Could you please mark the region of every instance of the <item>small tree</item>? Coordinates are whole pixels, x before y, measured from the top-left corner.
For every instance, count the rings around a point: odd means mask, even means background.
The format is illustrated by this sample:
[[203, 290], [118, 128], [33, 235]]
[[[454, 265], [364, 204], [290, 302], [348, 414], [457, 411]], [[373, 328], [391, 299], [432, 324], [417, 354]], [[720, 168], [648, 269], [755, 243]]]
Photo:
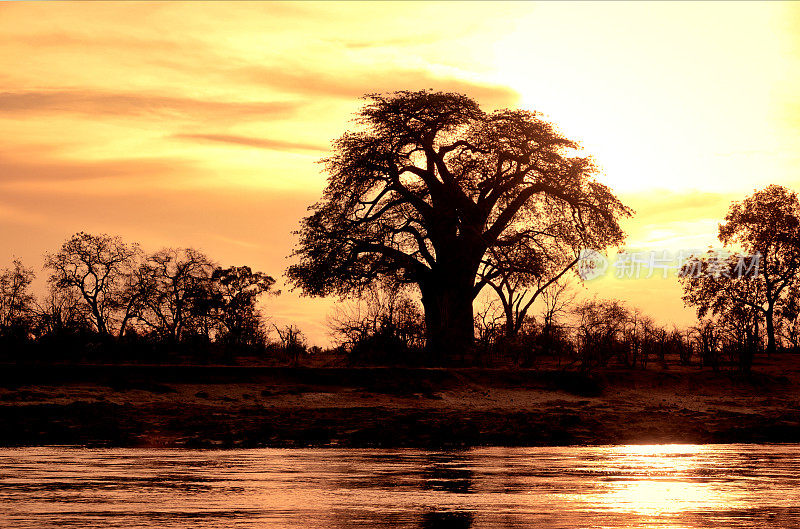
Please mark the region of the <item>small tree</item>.
[[32, 316], [34, 312], [34, 299], [28, 290], [35, 276], [33, 270], [24, 266], [20, 260], [15, 259], [11, 267], [0, 270], [0, 340], [7, 343], [17, 343], [25, 340], [30, 332], [32, 325]]
[[716, 324], [711, 318], [702, 318], [695, 327], [691, 328], [701, 356], [701, 361], [704, 366], [711, 366], [714, 371], [719, 370], [719, 332]]
[[34, 331], [36, 336], [40, 341], [50, 339], [56, 340], [65, 337], [89, 331], [89, 319], [88, 308], [76, 291], [72, 289], [62, 289], [51, 283], [47, 293], [41, 301], [35, 303], [35, 318]]
[[290, 359], [293, 366], [298, 366], [302, 355], [308, 351], [302, 331], [296, 325], [290, 324], [282, 327], [273, 325], [280, 339], [280, 350]]
[[574, 304], [576, 296], [569, 282], [563, 279], [557, 279], [546, 286], [541, 292], [542, 308], [540, 313], [542, 322], [541, 339], [543, 349], [558, 356], [560, 362], [563, 355], [567, 352], [568, 346], [566, 342], [562, 321], [569, 313], [570, 307]]
[[578, 350], [582, 369], [587, 370], [597, 366], [605, 366], [611, 358], [618, 355], [622, 349], [623, 335], [624, 330], [630, 318], [629, 312], [622, 302], [614, 300], [602, 300], [595, 299], [584, 301], [576, 306], [573, 311], [577, 321], [576, 329]]
[[[747, 372], [750, 368], [757, 345], [759, 320], [772, 314], [768, 284], [764, 277], [758, 270], [759, 262], [758, 258], [738, 255], [720, 256], [710, 251], [706, 256], [690, 258], [682, 267], [680, 278], [684, 291], [683, 298], [686, 304], [696, 307], [699, 318], [713, 317], [717, 328], [713, 332], [714, 343], [718, 342], [722, 329], [726, 329], [740, 336], [741, 363], [740, 367]], [[717, 365], [718, 360], [714, 350], [713, 366]], [[712, 353], [706, 346], [706, 353]]]
[[780, 326], [781, 336], [792, 350], [796, 353], [800, 348], [800, 285], [792, 285], [786, 294], [784, 302], [779, 307], [778, 315], [780, 318]]
[[498, 343], [505, 337], [507, 328], [505, 311], [499, 300], [495, 298], [490, 298], [479, 304], [475, 310], [475, 325], [477, 341], [478, 346], [488, 351], [493, 350]]
[[350, 358], [355, 361], [377, 361], [391, 363], [408, 360], [408, 355], [422, 349], [424, 342], [424, 320], [417, 304], [410, 296], [407, 288], [396, 283], [370, 285], [355, 301], [335, 307], [327, 322], [332, 336], [350, 354]]
[[275, 283], [274, 278], [261, 272], [253, 272], [249, 266], [233, 267], [226, 268], [216, 268], [213, 272], [211, 279], [213, 287], [214, 305], [222, 333], [220, 339], [225, 343], [232, 346], [255, 345], [264, 344], [265, 334], [262, 328], [261, 315], [257, 308], [257, 302], [260, 296], [266, 293], [279, 295], [280, 291], [270, 291]]
[[134, 314], [135, 306], [128, 297], [134, 292], [130, 289], [130, 280], [140, 253], [138, 246], [124, 243], [120, 238], [106, 235], [95, 235], [79, 232], [66, 241], [56, 254], [46, 254], [45, 267], [52, 271], [49, 281], [58, 288], [75, 290], [82, 298], [89, 310], [91, 321], [97, 333], [104, 337], [111, 337], [114, 333], [122, 337], [128, 322]]
[[194, 329], [198, 312], [195, 307], [205, 302], [214, 268], [212, 264], [204, 254], [192, 248], [180, 249], [168, 248], [150, 255], [137, 271], [137, 278], [132, 288], [138, 288], [141, 302], [141, 309], [138, 315], [140, 321], [167, 343], [174, 344], [181, 342], [186, 332]]

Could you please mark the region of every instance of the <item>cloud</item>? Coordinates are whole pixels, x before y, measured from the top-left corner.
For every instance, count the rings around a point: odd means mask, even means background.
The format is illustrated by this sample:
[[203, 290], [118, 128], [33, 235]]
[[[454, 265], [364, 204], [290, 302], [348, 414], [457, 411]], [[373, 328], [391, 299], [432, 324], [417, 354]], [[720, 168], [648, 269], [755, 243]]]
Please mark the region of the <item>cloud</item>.
[[173, 134], [171, 138], [223, 143], [270, 150], [285, 151], [301, 151], [324, 152], [328, 150], [327, 147], [304, 143], [242, 136], [222, 134]]
[[425, 36], [418, 35], [403, 37], [389, 38], [377, 40], [352, 40], [348, 41], [338, 40], [327, 40], [332, 44], [337, 44], [349, 49], [359, 49], [385, 47], [406, 46], [415, 46], [434, 43], [442, 40], [441, 34], [429, 34]]
[[485, 83], [452, 77], [440, 77], [425, 69], [385, 69], [365, 71], [353, 70], [346, 72], [313, 72], [292, 67], [244, 66], [233, 72], [244, 80], [261, 84], [289, 93], [316, 96], [324, 96], [349, 99], [361, 97], [366, 93], [429, 89], [460, 92], [475, 98], [481, 103], [490, 106], [506, 106], [516, 104], [520, 95], [510, 87]]
[[621, 193], [620, 198], [625, 204], [637, 211], [632, 221], [638, 224], [688, 221], [707, 218], [717, 218], [721, 221], [731, 201], [741, 197], [731, 193], [702, 192], [695, 190], [688, 190], [684, 192], [677, 192], [666, 190], [654, 190], [645, 192], [631, 193]]
[[[34, 159], [35, 155], [31, 152], [32, 159], [18, 159], [0, 152], [0, 183], [59, 183], [80, 182], [84, 183], [104, 179], [110, 179], [118, 183], [126, 182], [143, 185], [152, 181], [159, 181], [172, 176], [190, 173], [195, 170], [192, 162], [182, 159], [165, 157], [129, 158], [98, 160], [68, 160], [60, 159], [45, 161]], [[79, 186], [76, 190], [90, 191]]]
[[94, 116], [100, 115], [120, 117], [160, 117], [194, 119], [219, 118], [252, 119], [254, 120], [284, 118], [295, 115], [303, 104], [299, 102], [283, 101], [267, 102], [249, 101], [219, 101], [162, 95], [103, 91], [97, 90], [29, 90], [0, 92], [0, 115], [19, 114], [52, 113], [59, 112], [84, 114]]

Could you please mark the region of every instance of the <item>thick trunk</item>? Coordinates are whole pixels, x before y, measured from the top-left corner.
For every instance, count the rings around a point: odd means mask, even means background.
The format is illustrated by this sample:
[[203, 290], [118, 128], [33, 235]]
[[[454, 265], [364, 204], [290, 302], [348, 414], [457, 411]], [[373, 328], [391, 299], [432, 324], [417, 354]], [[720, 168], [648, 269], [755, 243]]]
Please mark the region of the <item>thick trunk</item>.
[[471, 279], [459, 278], [443, 274], [439, 281], [433, 280], [421, 285], [423, 306], [425, 311], [426, 329], [426, 347], [438, 362], [449, 363], [463, 359], [471, 349], [474, 341], [474, 332], [472, 284]]
[[515, 337], [518, 332], [518, 328], [517, 321], [515, 317], [513, 309], [508, 305], [504, 306], [505, 319], [506, 317], [505, 326], [505, 337], [510, 340]]

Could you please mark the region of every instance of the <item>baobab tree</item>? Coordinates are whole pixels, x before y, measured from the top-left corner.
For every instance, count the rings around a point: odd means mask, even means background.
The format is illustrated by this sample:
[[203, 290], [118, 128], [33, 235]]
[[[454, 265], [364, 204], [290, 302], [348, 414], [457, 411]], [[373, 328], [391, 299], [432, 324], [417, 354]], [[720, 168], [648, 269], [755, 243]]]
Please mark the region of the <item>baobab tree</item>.
[[[472, 301], [484, 285], [476, 276], [489, 250], [500, 248], [530, 248], [533, 260], [548, 258], [535, 252], [553, 238], [578, 236], [585, 246], [601, 249], [622, 242], [624, 235], [617, 220], [631, 213], [596, 176], [598, 171], [592, 160], [578, 153], [579, 146], [534, 112], [508, 109], [485, 113], [474, 100], [462, 94], [427, 91], [403, 91], [385, 95], [370, 95], [358, 116], [359, 130], [346, 133], [334, 143], [334, 153], [324, 161], [329, 178], [322, 199], [313, 206], [299, 229], [299, 245], [293, 256], [300, 261], [287, 270], [288, 278], [308, 295], [349, 295], [382, 278], [418, 285], [425, 314], [427, 348], [439, 354], [461, 353], [470, 347], [474, 338]], [[570, 230], [543, 233], [535, 219], [548, 218], [547, 225], [566, 224]]]

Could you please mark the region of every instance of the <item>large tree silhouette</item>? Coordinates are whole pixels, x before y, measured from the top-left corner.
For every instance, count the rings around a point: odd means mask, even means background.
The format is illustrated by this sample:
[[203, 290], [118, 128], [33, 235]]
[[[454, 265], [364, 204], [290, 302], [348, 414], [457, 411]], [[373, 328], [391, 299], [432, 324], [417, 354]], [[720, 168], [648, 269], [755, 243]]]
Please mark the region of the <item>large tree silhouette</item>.
[[742, 201], [732, 203], [724, 223], [719, 226], [719, 240], [727, 246], [739, 246], [747, 253], [760, 256], [758, 280], [762, 283], [763, 301], [759, 309], [763, 314], [766, 326], [767, 338], [767, 352], [772, 355], [776, 350], [775, 314], [784, 300], [790, 286], [797, 282], [800, 271], [800, 203], [796, 193], [778, 185], [770, 185], [764, 189], [757, 191]]
[[[490, 248], [517, 248], [534, 262], [548, 258], [540, 249], [552, 247], [554, 240], [579, 238], [582, 245], [602, 248], [623, 241], [618, 219], [631, 213], [606, 187], [595, 180], [596, 168], [590, 159], [577, 154], [578, 145], [561, 134], [537, 113], [520, 110], [482, 111], [474, 100], [461, 94], [426, 91], [402, 91], [387, 95], [369, 95], [367, 104], [358, 115], [358, 131], [346, 133], [334, 143], [334, 154], [325, 161], [329, 179], [322, 200], [311, 208], [311, 214], [302, 221], [299, 246], [294, 255], [300, 260], [286, 272], [292, 282], [309, 295], [348, 294], [359, 290], [381, 277], [419, 285], [424, 305], [428, 348], [439, 353], [464, 351], [473, 342], [473, 299], [484, 284], [475, 277]], [[541, 230], [542, 225], [562, 227], [555, 230]]]

